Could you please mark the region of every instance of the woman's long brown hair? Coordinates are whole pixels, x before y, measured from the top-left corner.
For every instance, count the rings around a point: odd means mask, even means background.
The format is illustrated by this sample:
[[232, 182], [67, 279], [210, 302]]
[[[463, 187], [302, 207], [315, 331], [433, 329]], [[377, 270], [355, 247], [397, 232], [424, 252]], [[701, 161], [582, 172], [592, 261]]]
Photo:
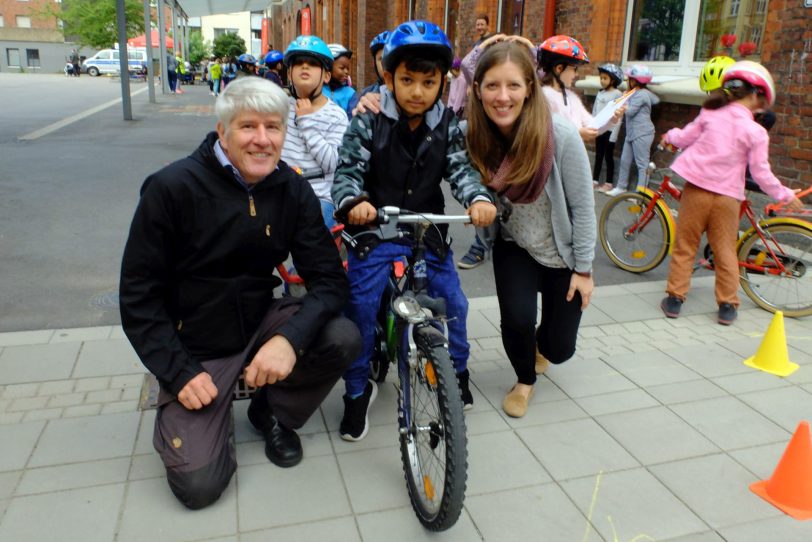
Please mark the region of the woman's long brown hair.
[[[513, 160], [506, 179], [507, 184], [520, 184], [528, 182], [534, 177], [543, 159], [550, 128], [550, 112], [541, 92], [536, 73], [527, 46], [514, 42], [501, 42], [487, 48], [480, 58], [475, 69], [473, 87], [468, 103], [468, 129], [466, 139], [471, 162], [480, 173], [485, 184], [491, 181], [488, 170], [497, 170], [502, 160], [507, 156]], [[519, 68], [529, 89], [529, 94], [516, 121], [512, 134], [506, 138], [487, 116], [478, 93], [485, 75], [489, 70], [506, 62], [511, 62]]]

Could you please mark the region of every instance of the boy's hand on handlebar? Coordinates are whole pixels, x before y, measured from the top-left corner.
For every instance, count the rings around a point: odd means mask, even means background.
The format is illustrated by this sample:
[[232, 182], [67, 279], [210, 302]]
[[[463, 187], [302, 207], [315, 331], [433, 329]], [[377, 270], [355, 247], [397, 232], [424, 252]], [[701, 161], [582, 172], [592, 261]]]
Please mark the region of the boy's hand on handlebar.
[[485, 227], [491, 224], [496, 217], [497, 211], [496, 206], [489, 202], [485, 201], [477, 201], [468, 208], [466, 212], [471, 218], [471, 221], [474, 226]]
[[373, 205], [366, 201], [365, 201], [358, 204], [351, 209], [347, 215], [349, 223], [353, 225], [364, 225], [373, 222], [377, 217], [377, 210]]

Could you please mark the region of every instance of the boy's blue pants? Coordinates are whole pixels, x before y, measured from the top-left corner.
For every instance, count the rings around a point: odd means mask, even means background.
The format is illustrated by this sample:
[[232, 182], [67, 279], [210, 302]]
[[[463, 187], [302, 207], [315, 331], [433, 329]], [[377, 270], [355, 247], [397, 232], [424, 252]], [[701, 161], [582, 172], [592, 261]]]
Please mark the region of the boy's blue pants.
[[[390, 242], [382, 243], [371, 251], [365, 260], [361, 260], [350, 250], [348, 261], [348, 274], [351, 294], [347, 309], [347, 315], [359, 328], [362, 340], [361, 354], [344, 374], [346, 393], [352, 397], [363, 393], [368, 379], [369, 365], [373, 350], [375, 324], [382, 294], [386, 286], [392, 262], [402, 257], [409, 257], [412, 253], [411, 247]], [[449, 353], [457, 373], [466, 369], [469, 352], [466, 321], [468, 310], [468, 302], [462, 290], [451, 250], [443, 261], [427, 248], [426, 253], [429, 296], [445, 298], [447, 308], [449, 343]]]

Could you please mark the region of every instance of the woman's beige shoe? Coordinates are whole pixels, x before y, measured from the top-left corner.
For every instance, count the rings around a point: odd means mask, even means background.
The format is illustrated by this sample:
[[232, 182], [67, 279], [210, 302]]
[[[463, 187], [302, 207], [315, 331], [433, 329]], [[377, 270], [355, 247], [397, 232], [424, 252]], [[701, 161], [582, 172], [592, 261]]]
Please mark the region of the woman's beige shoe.
[[503, 409], [506, 414], [512, 417], [519, 418], [523, 417], [527, 411], [529, 402], [533, 396], [534, 392], [534, 388], [532, 388], [528, 396], [526, 397], [516, 389], [515, 385], [506, 396], [503, 401]]
[[544, 373], [547, 369], [550, 363], [548, 359], [541, 354], [536, 349], [535, 366], [535, 373], [538, 375]]

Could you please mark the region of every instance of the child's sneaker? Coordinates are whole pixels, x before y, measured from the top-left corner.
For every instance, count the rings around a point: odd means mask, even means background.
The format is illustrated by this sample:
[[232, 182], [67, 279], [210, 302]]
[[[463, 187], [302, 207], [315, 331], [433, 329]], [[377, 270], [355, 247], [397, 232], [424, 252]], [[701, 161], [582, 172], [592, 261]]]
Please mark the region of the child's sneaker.
[[622, 189], [619, 187], [614, 187], [606, 192], [606, 195], [610, 197], [614, 197], [619, 195], [625, 192], [627, 190]]
[[660, 307], [664, 313], [668, 318], [676, 318], [679, 316], [681, 308], [683, 301], [678, 298], [674, 296], [668, 296], [661, 301]]
[[469, 410], [473, 408], [473, 397], [471, 392], [469, 383], [470, 375], [469, 371], [467, 369], [456, 374], [463, 404], [463, 410]]
[[474, 268], [485, 262], [485, 250], [473, 243], [465, 255], [457, 262], [457, 266], [462, 269], [469, 269]]
[[368, 432], [369, 427], [368, 412], [377, 395], [377, 386], [374, 381], [369, 380], [365, 389], [361, 396], [352, 399], [345, 395], [343, 398], [345, 406], [344, 414], [340, 424], [339, 432], [342, 439], [348, 441], [359, 441], [365, 437]]
[[598, 191], [605, 193], [607, 193], [613, 189], [614, 188], [612, 184], [607, 182], [598, 187]]
[[719, 305], [718, 316], [718, 323], [722, 325], [729, 325], [733, 323], [737, 317], [737, 311], [736, 307], [729, 303], [722, 303]]

